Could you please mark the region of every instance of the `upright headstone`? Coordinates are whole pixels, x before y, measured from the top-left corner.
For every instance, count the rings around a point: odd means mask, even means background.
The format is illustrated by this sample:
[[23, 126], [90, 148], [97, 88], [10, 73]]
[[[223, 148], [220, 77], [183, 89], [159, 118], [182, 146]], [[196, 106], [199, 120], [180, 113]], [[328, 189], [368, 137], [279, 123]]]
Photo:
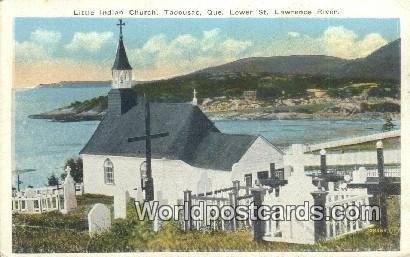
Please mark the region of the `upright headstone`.
[[125, 219], [126, 217], [127, 203], [128, 205], [129, 199], [129, 192], [120, 188], [115, 192], [114, 197], [114, 219], [119, 219], [117, 218]]
[[291, 175], [292, 169], [292, 167], [288, 165], [284, 166], [284, 179], [288, 179]]
[[367, 179], [367, 171], [365, 167], [360, 167], [358, 170], [354, 170], [352, 174], [352, 183], [365, 183]]
[[294, 176], [301, 177], [305, 177], [304, 165], [305, 161], [304, 150], [305, 152], [305, 146], [302, 144], [292, 144], [292, 160], [291, 162], [293, 166]]
[[110, 210], [104, 204], [98, 203], [92, 207], [88, 214], [88, 222], [89, 234], [92, 235], [100, 233], [110, 228], [111, 226], [111, 219]]
[[328, 191], [331, 192], [335, 191], [335, 183], [333, 182], [329, 182], [328, 185]]
[[75, 209], [77, 206], [76, 194], [75, 189], [75, 182], [70, 173], [72, 169], [68, 166], [67, 166], [65, 171], [67, 172], [67, 175], [64, 181], [63, 186], [64, 204], [64, 208], [60, 211], [65, 214]]

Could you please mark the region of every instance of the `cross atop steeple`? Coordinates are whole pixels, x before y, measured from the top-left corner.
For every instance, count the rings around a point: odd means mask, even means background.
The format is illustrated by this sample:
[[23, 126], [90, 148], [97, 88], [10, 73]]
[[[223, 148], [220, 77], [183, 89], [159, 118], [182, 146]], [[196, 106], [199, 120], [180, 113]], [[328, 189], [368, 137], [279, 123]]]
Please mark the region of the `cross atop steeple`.
[[122, 38], [122, 26], [125, 26], [125, 23], [121, 21], [123, 20], [121, 19], [119, 19], [119, 23], [116, 25], [120, 27], [120, 38]]

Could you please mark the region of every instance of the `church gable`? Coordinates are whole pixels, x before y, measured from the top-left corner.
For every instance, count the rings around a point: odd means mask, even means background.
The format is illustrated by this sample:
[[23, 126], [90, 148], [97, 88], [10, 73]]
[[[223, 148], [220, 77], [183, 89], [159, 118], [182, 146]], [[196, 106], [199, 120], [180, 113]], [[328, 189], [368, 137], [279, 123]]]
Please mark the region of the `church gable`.
[[237, 163], [248, 150], [257, 138], [256, 136], [248, 135], [239, 135], [231, 134], [217, 133], [211, 132], [213, 133], [209, 133], [199, 145], [192, 161], [193, 165], [206, 168], [213, 169], [217, 169], [231, 171], [233, 164]]

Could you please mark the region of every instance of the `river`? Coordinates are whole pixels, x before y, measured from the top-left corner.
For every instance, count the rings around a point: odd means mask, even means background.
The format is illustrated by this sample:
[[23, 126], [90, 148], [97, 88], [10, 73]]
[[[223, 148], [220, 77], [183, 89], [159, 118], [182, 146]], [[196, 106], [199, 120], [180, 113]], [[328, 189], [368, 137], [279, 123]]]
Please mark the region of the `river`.
[[[22, 188], [31, 185], [37, 187], [47, 184], [47, 177], [54, 173], [58, 175], [63, 172], [64, 161], [68, 158], [77, 156], [79, 152], [91, 136], [98, 125], [99, 121], [69, 122], [62, 123], [27, 118], [32, 114], [36, 114], [67, 105], [74, 101], [79, 101], [102, 95], [106, 95], [110, 87], [78, 87], [74, 88], [66, 87], [64, 88], [43, 88], [16, 90], [14, 94], [15, 118], [14, 138], [15, 144], [14, 153], [14, 169], [35, 169], [35, 172], [21, 174]], [[372, 134], [380, 132], [384, 120], [251, 120], [218, 120], [214, 123], [223, 133], [258, 134], [263, 136], [279, 147], [284, 148], [293, 143], [309, 143], [325, 141], [353, 136]], [[400, 127], [399, 120], [396, 127]]]

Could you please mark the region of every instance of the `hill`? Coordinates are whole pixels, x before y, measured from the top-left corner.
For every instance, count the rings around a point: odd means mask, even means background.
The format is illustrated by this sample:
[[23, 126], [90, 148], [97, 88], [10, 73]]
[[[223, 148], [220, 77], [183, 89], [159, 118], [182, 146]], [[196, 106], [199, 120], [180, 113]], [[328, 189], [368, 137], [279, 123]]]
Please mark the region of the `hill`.
[[207, 68], [196, 72], [193, 74], [200, 74], [219, 75], [227, 73], [262, 73], [277, 74], [296, 75], [331, 76], [334, 71], [339, 67], [349, 62], [348, 61], [340, 58], [332, 57], [321, 55], [294, 55], [290, 56], [259, 57], [244, 58], [236, 61], [218, 66]]
[[368, 56], [364, 58], [353, 60], [347, 63], [336, 69], [335, 74], [338, 77], [354, 78], [373, 79], [392, 80], [396, 81], [400, 81], [400, 67], [401, 49], [400, 44], [402, 40], [398, 39], [375, 51]]
[[192, 75], [209, 75], [214, 76], [229, 73], [263, 73], [276, 74], [324, 76], [338, 78], [353, 78], [368, 79], [391, 80], [400, 81], [400, 38], [378, 49], [365, 58], [350, 60], [321, 55], [299, 55], [285, 56], [263, 57], [254, 57], [246, 58], [214, 67], [210, 67], [193, 73]]
[[[147, 95], [152, 101], [181, 102], [191, 101], [194, 88], [198, 92], [199, 102], [210, 112], [222, 110], [238, 110], [237, 106], [242, 106], [240, 112], [262, 107], [264, 113], [281, 112], [304, 112], [310, 114], [325, 112], [331, 116], [338, 112], [342, 115], [363, 112], [392, 112], [397, 114], [400, 110], [400, 40], [396, 40], [372, 53], [368, 57], [352, 60], [319, 55], [311, 56], [297, 56], [255, 57], [242, 59], [222, 65], [211, 67], [185, 75], [163, 80], [135, 83], [133, 88], [138, 95]], [[89, 112], [95, 119], [99, 119], [104, 112], [107, 105], [107, 97], [102, 97], [83, 102], [77, 102], [54, 111], [32, 116], [34, 118], [53, 118], [63, 120], [70, 115], [69, 120], [85, 120], [92, 119]], [[255, 90], [260, 103], [256, 105], [237, 102], [246, 90]], [[316, 92], [323, 95], [317, 99]], [[259, 113], [253, 117], [261, 117]], [[226, 99], [221, 102], [220, 98]]]

